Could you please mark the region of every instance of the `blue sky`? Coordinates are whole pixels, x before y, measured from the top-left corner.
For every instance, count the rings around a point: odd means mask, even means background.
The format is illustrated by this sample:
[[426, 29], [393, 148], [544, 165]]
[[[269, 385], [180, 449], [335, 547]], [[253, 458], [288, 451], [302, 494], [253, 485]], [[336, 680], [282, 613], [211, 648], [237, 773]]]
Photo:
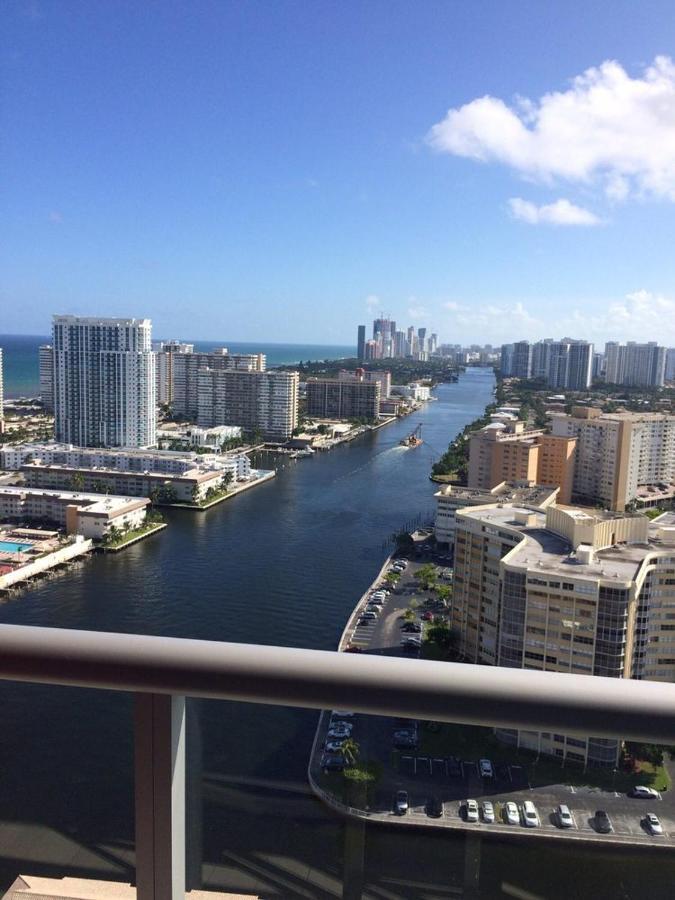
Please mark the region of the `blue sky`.
[[657, 58], [675, 53], [675, 19], [670, 2], [388, 2], [101, 2], [5, 1], [0, 46], [2, 217], [0, 332], [46, 333], [52, 312], [150, 316], [156, 335], [211, 339], [344, 343], [355, 340], [356, 325], [383, 309], [404, 324], [424, 325], [452, 343], [568, 335], [593, 339], [659, 339], [675, 345], [675, 67]]

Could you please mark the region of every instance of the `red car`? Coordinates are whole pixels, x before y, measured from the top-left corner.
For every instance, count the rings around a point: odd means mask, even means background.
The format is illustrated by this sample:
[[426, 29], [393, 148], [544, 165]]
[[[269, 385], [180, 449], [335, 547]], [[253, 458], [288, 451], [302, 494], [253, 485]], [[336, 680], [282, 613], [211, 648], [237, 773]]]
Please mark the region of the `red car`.
[[426, 621], [431, 621], [433, 618], [433, 614], [431, 611], [427, 611], [422, 614], [422, 619]]

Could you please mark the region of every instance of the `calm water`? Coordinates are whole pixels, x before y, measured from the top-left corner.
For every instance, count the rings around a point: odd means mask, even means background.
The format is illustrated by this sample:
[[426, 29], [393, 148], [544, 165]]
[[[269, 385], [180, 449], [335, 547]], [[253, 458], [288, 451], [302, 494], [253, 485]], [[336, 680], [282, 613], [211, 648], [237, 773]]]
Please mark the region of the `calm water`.
[[[120, 554], [92, 557], [75, 572], [0, 606], [0, 619], [4, 622], [334, 649], [349, 611], [377, 571], [384, 556], [383, 538], [432, 508], [433, 485], [427, 480], [434, 449], [442, 450], [463, 425], [477, 416], [492, 396], [493, 376], [488, 370], [469, 370], [457, 384], [442, 386], [423, 412], [325, 455], [286, 464], [276, 479], [202, 515], [175, 510], [165, 532]], [[240, 704], [195, 702], [191, 710], [189, 761], [191, 769], [190, 845], [204, 862], [205, 887], [258, 892], [264, 897], [340, 897], [345, 839], [355, 835], [307, 792], [306, 767], [316, 721], [316, 713]], [[130, 879], [133, 841], [131, 706], [127, 696], [6, 684], [0, 688], [0, 876], [3, 882], [20, 871], [85, 874], [94, 877]], [[481, 897], [499, 897], [502, 880], [546, 898], [569, 896], [565, 879], [571, 863], [585, 887], [575, 893], [599, 898], [668, 896], [675, 868], [663, 857], [555, 848], [490, 841], [482, 844]], [[450, 896], [449, 886], [462, 884], [465, 854], [464, 837], [368, 827], [365, 854], [366, 896], [373, 898], [438, 898]], [[415, 450], [400, 448], [397, 441], [421, 421], [426, 444]]]
[[[5, 397], [9, 399], [24, 396], [36, 396], [40, 393], [39, 378], [38, 348], [40, 344], [49, 343], [50, 338], [46, 336], [8, 335], [0, 335], [0, 347], [3, 351]], [[227, 346], [231, 352], [251, 353], [257, 352], [266, 353], [268, 366], [286, 365], [309, 360], [335, 359], [354, 356], [356, 348], [351, 346], [229, 342], [225, 339], [218, 341], [195, 341], [195, 349], [207, 351], [217, 347]]]

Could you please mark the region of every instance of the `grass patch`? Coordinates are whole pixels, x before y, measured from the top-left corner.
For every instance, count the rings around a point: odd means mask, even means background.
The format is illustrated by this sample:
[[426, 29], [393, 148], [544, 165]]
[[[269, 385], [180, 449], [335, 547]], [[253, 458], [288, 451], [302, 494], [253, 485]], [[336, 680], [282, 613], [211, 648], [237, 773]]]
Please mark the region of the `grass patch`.
[[665, 510], [658, 508], [653, 508], [644, 510], [644, 515], [651, 520], [655, 519], [662, 514]]
[[166, 527], [164, 522], [150, 522], [141, 527], [126, 532], [111, 540], [107, 539], [102, 542], [103, 549], [119, 549], [138, 538]]
[[433, 723], [435, 730], [431, 730], [422, 722], [419, 754], [441, 757], [454, 756], [463, 759], [475, 761], [481, 758], [487, 758], [497, 764], [519, 765], [526, 769], [531, 786], [538, 787], [562, 783], [577, 786], [589, 786], [626, 792], [636, 785], [646, 785], [661, 791], [670, 789], [670, 780], [664, 765], [657, 766], [645, 761], [639, 761], [639, 771], [632, 773], [590, 767], [584, 772], [583, 767], [568, 761], [564, 765], [554, 758], [542, 755], [537, 759], [537, 754], [499, 742], [490, 728], [483, 727]]

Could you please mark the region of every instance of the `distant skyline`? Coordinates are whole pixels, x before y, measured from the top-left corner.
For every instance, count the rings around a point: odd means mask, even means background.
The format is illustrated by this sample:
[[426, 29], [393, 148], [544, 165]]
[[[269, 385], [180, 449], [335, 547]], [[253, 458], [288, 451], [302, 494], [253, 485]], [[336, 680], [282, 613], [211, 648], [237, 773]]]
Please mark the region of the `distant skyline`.
[[595, 342], [635, 340], [675, 345], [675, 63], [675, 19], [668, 1], [544, 4], [534, 0], [487, 0], [481, 4], [386, 2], [342, 5], [294, 0], [267, 5], [168, 0], [160, 5], [59, 0], [7, 0], [0, 37], [3, 197], [0, 296], [0, 329], [11, 334], [47, 334], [53, 313], [150, 317], [155, 335], [205, 341], [224, 333], [234, 342], [355, 345], [357, 328], [383, 312], [405, 325], [424, 326], [444, 343], [494, 343], [567, 335]]

